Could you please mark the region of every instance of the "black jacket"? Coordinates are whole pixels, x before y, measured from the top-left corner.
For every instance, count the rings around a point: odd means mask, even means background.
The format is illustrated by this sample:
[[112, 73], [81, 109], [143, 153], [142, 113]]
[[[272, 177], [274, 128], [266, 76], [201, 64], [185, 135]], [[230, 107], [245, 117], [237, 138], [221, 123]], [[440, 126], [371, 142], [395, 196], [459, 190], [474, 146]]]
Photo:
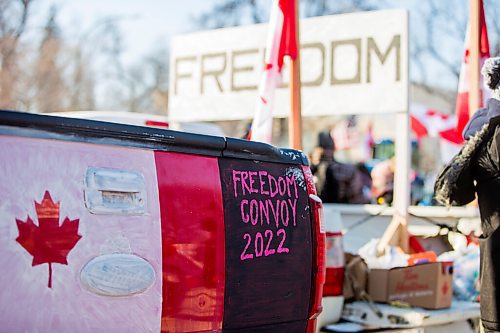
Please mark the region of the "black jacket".
[[363, 188], [364, 185], [361, 173], [355, 165], [341, 163], [333, 159], [328, 162], [324, 161], [321, 162], [317, 169], [316, 175], [318, 179], [318, 194], [324, 203], [360, 204], [365, 204], [369, 203], [369, 199], [364, 195]]
[[500, 101], [491, 98], [488, 102], [488, 108], [480, 111], [471, 119], [464, 133], [464, 137], [468, 139], [463, 148], [441, 172], [436, 181], [435, 187], [436, 199], [445, 205], [464, 205], [474, 200], [476, 193], [478, 200], [483, 234], [480, 239], [481, 304], [481, 318], [486, 331], [500, 331], [500, 192]]
[[318, 165], [311, 165], [311, 170], [315, 178], [315, 183], [318, 195], [324, 203], [362, 204], [369, 204], [369, 198], [365, 197], [363, 190], [364, 185], [362, 175], [356, 166], [335, 161], [333, 149], [326, 148], [323, 152]]

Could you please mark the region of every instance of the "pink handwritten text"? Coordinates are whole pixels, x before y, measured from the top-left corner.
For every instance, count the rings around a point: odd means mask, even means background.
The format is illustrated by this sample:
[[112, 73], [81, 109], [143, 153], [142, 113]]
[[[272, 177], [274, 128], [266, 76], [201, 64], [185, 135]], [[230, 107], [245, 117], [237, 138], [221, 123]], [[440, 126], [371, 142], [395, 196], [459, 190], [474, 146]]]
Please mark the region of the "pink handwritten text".
[[286, 176], [273, 176], [267, 171], [254, 171], [232, 170], [233, 194], [238, 201], [241, 222], [246, 225], [254, 227], [261, 231], [250, 233], [244, 233], [243, 238], [242, 251], [240, 255], [240, 260], [249, 260], [261, 257], [266, 257], [278, 254], [287, 254], [291, 250], [286, 246], [287, 228], [297, 227], [297, 204], [299, 196], [297, 183], [294, 175]]

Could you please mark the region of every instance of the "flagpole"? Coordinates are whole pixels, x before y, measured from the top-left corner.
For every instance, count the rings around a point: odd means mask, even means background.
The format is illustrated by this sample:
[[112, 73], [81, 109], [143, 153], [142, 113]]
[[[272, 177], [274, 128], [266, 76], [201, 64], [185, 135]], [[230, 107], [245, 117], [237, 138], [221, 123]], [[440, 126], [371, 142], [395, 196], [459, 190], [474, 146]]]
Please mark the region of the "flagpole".
[[480, 11], [480, 0], [470, 0], [470, 51], [468, 60], [469, 60], [470, 79], [469, 104], [469, 115], [472, 116], [480, 106], [480, 55], [480, 17], [479, 19]]
[[295, 2], [295, 36], [297, 43], [297, 55], [295, 60], [289, 57], [290, 63], [290, 105], [291, 107], [288, 125], [289, 129], [289, 146], [294, 149], [302, 150], [302, 130], [301, 107], [301, 93], [300, 70], [300, 50], [299, 27], [299, 0], [290, 0]]

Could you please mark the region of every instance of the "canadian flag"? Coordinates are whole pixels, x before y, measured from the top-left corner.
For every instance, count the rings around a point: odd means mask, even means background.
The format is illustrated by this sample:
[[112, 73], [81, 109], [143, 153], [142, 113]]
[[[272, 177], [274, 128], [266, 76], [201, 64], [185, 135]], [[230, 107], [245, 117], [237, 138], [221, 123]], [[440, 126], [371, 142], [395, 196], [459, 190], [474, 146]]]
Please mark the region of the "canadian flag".
[[265, 61], [265, 66], [259, 87], [259, 96], [256, 107], [255, 115], [247, 138], [250, 140], [271, 143], [272, 135], [272, 130], [273, 108], [275, 91], [282, 80], [282, 72], [284, 61], [286, 55], [293, 59], [297, 58], [297, 46], [295, 16], [295, 0], [274, 0], [272, 6], [269, 27], [269, 32], [266, 46]]
[[[457, 115], [457, 132], [461, 135], [469, 119], [469, 107], [468, 103], [470, 86], [470, 68], [469, 64], [470, 48], [470, 26], [468, 23], [465, 41], [465, 52], [460, 72], [455, 114]], [[479, 0], [480, 34], [480, 66], [481, 68], [484, 62], [490, 55], [488, 37], [483, 5], [483, 1]], [[482, 75], [480, 78], [480, 84], [481, 106], [484, 106], [486, 101], [489, 97], [489, 91], [484, 89], [483, 80]]]
[[370, 121], [367, 126], [367, 128], [364, 136], [363, 145], [362, 149], [363, 149], [362, 153], [365, 160], [369, 160], [373, 158], [373, 148], [376, 144], [373, 133], [373, 121]]
[[453, 115], [445, 114], [418, 104], [413, 104], [410, 108], [411, 129], [418, 139], [428, 136], [440, 138], [440, 142], [441, 158], [443, 163], [447, 163], [460, 149], [463, 143], [463, 139], [461, 133], [457, 132], [456, 125], [456, 117]]
[[351, 149], [359, 144], [359, 134], [356, 127], [357, 125], [357, 120], [355, 116], [350, 116], [347, 118], [342, 120], [331, 130], [330, 134], [334, 141], [335, 145], [335, 150], [339, 151]]

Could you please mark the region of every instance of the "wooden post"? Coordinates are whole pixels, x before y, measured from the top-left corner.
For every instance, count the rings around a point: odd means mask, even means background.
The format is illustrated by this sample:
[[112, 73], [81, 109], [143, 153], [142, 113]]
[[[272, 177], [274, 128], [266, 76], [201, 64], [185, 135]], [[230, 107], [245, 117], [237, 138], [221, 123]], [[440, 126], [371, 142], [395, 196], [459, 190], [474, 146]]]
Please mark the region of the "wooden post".
[[477, 111], [480, 106], [480, 34], [480, 20], [479, 15], [480, 9], [479, 4], [480, 0], [470, 0], [470, 15], [469, 19], [470, 35], [470, 51], [468, 60], [469, 62], [470, 87], [469, 94], [469, 115], [472, 116]]
[[[394, 215], [392, 221], [385, 231], [378, 244], [377, 249], [378, 254], [382, 254], [387, 245], [395, 245], [401, 247], [407, 254], [409, 251], [409, 235], [407, 230], [409, 218], [408, 208], [410, 203], [410, 187], [411, 187], [409, 174], [411, 169], [411, 152], [410, 129], [409, 102], [409, 92], [407, 89], [406, 94], [406, 109], [396, 113], [396, 122], [395, 126], [396, 130], [395, 143], [395, 166], [393, 198]], [[407, 62], [402, 68], [406, 71], [406, 77], [409, 77], [409, 67]], [[406, 29], [409, 29], [408, 24], [408, 12], [406, 18]], [[407, 30], [405, 36], [409, 35]], [[407, 43], [404, 47], [408, 48]]]
[[377, 249], [377, 253], [381, 255], [387, 245], [394, 245], [398, 246], [407, 253], [409, 252], [409, 235], [407, 229], [409, 218], [408, 209], [410, 202], [410, 178], [409, 178], [411, 150], [410, 137], [410, 124], [408, 110], [396, 114], [396, 130], [395, 149], [395, 170], [394, 181], [393, 206], [395, 211], [391, 223], [385, 231], [378, 244]]
[[290, 113], [288, 125], [289, 133], [289, 146], [294, 149], [302, 150], [302, 130], [301, 107], [301, 93], [300, 70], [300, 50], [299, 27], [299, 0], [293, 0], [295, 3], [295, 23], [296, 29], [297, 51], [297, 56], [295, 60], [290, 58]]

